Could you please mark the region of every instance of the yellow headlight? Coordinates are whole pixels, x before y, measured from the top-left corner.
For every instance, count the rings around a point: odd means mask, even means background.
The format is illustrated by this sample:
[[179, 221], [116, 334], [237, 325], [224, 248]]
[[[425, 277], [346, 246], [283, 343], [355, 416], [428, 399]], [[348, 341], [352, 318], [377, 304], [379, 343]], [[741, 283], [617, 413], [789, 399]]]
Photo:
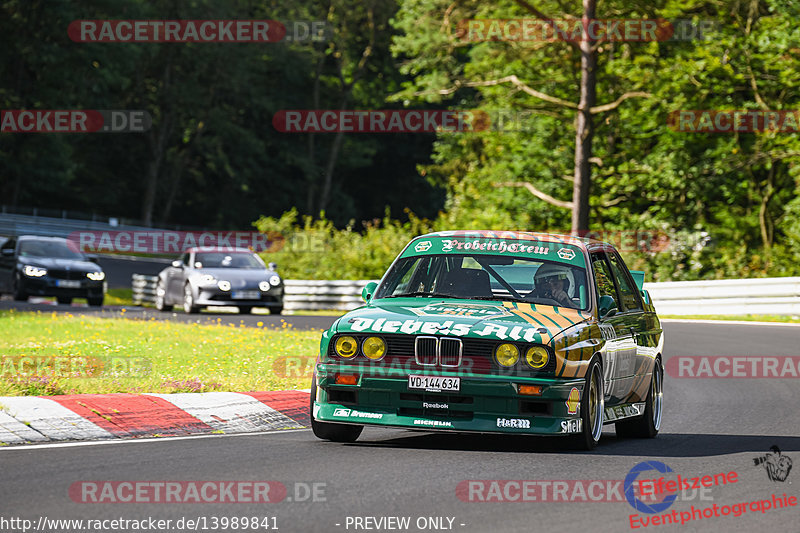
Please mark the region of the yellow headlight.
[[362, 349], [364, 354], [368, 359], [375, 360], [381, 359], [386, 352], [386, 344], [380, 337], [369, 337], [364, 341]]
[[526, 361], [528, 365], [535, 369], [543, 368], [547, 363], [549, 359], [549, 353], [544, 347], [538, 346], [533, 346], [526, 351]]
[[345, 358], [350, 358], [356, 355], [358, 350], [358, 344], [355, 338], [348, 336], [342, 336], [337, 339], [335, 345], [335, 350], [338, 355]]
[[497, 361], [501, 366], [510, 367], [516, 364], [519, 359], [519, 350], [514, 344], [505, 343], [498, 346], [495, 353], [495, 357]]

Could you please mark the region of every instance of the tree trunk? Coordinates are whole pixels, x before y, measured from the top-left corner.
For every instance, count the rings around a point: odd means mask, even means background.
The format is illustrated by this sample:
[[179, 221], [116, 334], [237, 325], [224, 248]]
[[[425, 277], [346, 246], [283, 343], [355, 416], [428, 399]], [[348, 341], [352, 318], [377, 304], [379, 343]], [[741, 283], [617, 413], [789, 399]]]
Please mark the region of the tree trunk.
[[[594, 47], [596, 42], [586, 39], [580, 41], [581, 67], [580, 99], [576, 123], [576, 133], [574, 169], [573, 204], [571, 229], [573, 233], [589, 231], [589, 201], [591, 182], [591, 171], [592, 143], [594, 133], [591, 109], [596, 103], [596, 87], [597, 53]], [[596, 14], [596, 0], [583, 0], [583, 15], [582, 19], [585, 29]], [[583, 32], [588, 36], [588, 31]]]

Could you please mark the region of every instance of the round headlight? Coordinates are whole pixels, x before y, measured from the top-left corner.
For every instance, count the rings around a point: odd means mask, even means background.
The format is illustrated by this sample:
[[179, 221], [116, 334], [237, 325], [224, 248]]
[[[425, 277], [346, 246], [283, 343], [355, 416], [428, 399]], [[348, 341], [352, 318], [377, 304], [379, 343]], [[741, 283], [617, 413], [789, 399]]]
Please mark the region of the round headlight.
[[231, 289], [231, 285], [229, 281], [223, 280], [219, 280], [218, 285], [219, 289], [223, 291], [228, 291]]
[[510, 367], [516, 364], [519, 359], [519, 350], [514, 344], [505, 343], [498, 346], [495, 353], [496, 360], [501, 366]]
[[350, 358], [355, 356], [358, 350], [358, 344], [355, 338], [350, 336], [342, 336], [337, 339], [335, 345], [335, 350], [338, 355], [345, 358]]
[[277, 275], [272, 275], [269, 279], [269, 284], [275, 286], [279, 285], [281, 282], [281, 278]]
[[262, 291], [267, 291], [270, 289], [270, 285], [269, 282], [265, 281], [261, 281], [259, 284], [259, 289]]
[[525, 360], [530, 367], [537, 369], [544, 367], [547, 363], [549, 359], [549, 354], [546, 348], [539, 346], [533, 346], [526, 351]]
[[206, 274], [200, 277], [199, 282], [201, 284], [207, 285], [208, 284], [212, 284], [216, 282], [216, 278], [212, 275]]
[[381, 359], [386, 354], [386, 343], [379, 337], [369, 337], [364, 342], [362, 348], [363, 353], [368, 359], [375, 360]]

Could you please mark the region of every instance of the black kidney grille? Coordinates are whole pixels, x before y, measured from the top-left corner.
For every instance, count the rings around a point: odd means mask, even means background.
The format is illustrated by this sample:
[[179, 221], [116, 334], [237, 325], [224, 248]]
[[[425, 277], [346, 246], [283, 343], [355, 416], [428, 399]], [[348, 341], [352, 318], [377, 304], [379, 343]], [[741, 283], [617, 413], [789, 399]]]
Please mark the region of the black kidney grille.
[[462, 354], [462, 340], [455, 338], [441, 338], [439, 341], [439, 363], [445, 367], [455, 367], [460, 366]]
[[437, 343], [438, 339], [436, 337], [420, 336], [416, 338], [415, 356], [417, 364], [424, 366], [431, 366], [437, 364]]
[[72, 280], [77, 280], [88, 279], [86, 276], [86, 272], [80, 271], [60, 269], [48, 269], [48, 276], [55, 279]]

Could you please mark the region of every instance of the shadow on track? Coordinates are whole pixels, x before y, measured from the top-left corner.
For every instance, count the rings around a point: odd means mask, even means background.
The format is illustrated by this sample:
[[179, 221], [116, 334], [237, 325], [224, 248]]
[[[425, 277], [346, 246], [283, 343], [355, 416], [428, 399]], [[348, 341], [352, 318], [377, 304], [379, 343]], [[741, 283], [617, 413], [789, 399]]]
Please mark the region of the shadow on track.
[[653, 439], [621, 439], [612, 434], [605, 433], [597, 448], [591, 452], [575, 449], [567, 438], [496, 435], [454, 434], [413, 434], [405, 433], [395, 438], [369, 441], [369, 434], [362, 435], [361, 440], [345, 446], [366, 447], [380, 447], [414, 449], [517, 453], [561, 453], [614, 456], [657, 457], [703, 457], [741, 453], [762, 453], [775, 444], [784, 452], [800, 451], [800, 437], [788, 436], [693, 434], [662, 433]]

